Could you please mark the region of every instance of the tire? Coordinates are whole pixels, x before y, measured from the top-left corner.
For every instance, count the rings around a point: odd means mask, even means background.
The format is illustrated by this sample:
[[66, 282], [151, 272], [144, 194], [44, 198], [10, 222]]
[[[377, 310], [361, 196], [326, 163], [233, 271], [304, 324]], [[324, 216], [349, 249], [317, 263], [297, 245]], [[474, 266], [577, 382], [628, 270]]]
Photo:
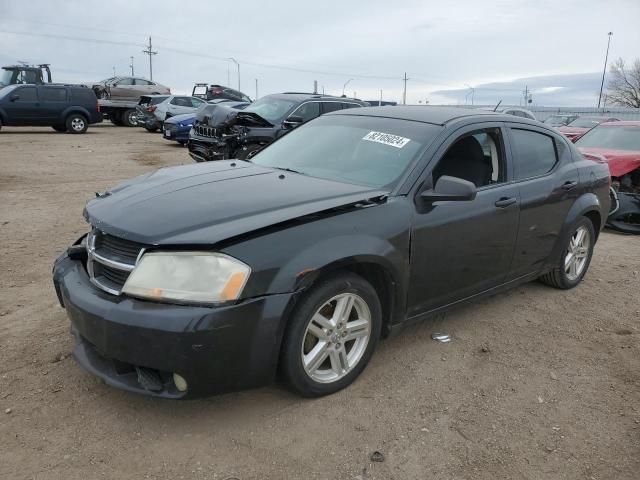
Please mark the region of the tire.
[[157, 132], [158, 131], [158, 127], [144, 127], [148, 132], [153, 133]]
[[[585, 217], [581, 217], [572, 227], [569, 232], [563, 240], [563, 247], [560, 257], [551, 271], [541, 276], [540, 279], [543, 283], [559, 289], [570, 289], [578, 285], [584, 277], [590, 264], [596, 239], [595, 230], [591, 221]], [[582, 240], [576, 246], [576, 242], [579, 232], [582, 232]], [[573, 248], [573, 252], [569, 251]]]
[[81, 114], [77, 113], [72, 113], [67, 117], [66, 122], [66, 130], [68, 133], [77, 134], [85, 133], [88, 128], [88, 122], [85, 116]]
[[2, 128], [2, 122], [0, 118], [0, 131]]
[[121, 117], [122, 119], [122, 124], [127, 127], [133, 127], [137, 125], [137, 113], [135, 109], [127, 109], [127, 110], [123, 112]]
[[109, 116], [110, 121], [115, 125], [118, 126], [122, 126], [123, 124], [123, 120], [122, 113], [117, 111], [112, 113]]
[[263, 145], [253, 144], [245, 145], [239, 148], [236, 153], [235, 158], [242, 160], [249, 160], [265, 147]]
[[53, 125], [55, 126], [51, 126], [53, 127], [51, 128], [57, 132], [63, 133], [61, 132], [66, 132], [67, 130], [65, 126], [58, 125]]
[[[308, 291], [292, 312], [284, 337], [280, 360], [280, 368], [284, 379], [292, 390], [305, 397], [317, 397], [335, 393], [352, 383], [363, 371], [370, 359], [380, 336], [382, 321], [381, 305], [375, 290], [369, 283], [359, 276], [349, 273], [341, 273], [322, 280]], [[338, 315], [336, 311], [339, 306], [350, 309], [348, 317]], [[336, 321], [332, 316], [339, 316]]]

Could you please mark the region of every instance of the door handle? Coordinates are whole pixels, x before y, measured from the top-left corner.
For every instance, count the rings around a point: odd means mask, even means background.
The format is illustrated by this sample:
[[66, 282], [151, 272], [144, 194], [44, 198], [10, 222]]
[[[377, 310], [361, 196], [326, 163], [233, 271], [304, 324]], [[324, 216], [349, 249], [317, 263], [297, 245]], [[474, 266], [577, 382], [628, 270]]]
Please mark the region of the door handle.
[[578, 182], [576, 181], [566, 181], [562, 186], [563, 189], [566, 190], [570, 190], [577, 186]]
[[501, 198], [495, 202], [495, 206], [499, 208], [505, 208], [516, 203], [517, 199], [514, 197], [503, 197]]

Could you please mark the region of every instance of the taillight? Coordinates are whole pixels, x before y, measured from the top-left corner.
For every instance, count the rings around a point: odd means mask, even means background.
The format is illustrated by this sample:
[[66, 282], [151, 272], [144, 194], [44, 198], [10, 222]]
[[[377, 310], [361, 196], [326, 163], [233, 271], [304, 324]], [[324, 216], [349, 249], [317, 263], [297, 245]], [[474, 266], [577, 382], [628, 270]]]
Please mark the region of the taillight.
[[152, 106], [147, 107], [147, 111], [150, 112], [154, 112], [157, 108], [158, 107], [154, 105], [150, 105]]
[[96, 101], [96, 110], [99, 114], [101, 110], [100, 111], [100, 106], [99, 101]]

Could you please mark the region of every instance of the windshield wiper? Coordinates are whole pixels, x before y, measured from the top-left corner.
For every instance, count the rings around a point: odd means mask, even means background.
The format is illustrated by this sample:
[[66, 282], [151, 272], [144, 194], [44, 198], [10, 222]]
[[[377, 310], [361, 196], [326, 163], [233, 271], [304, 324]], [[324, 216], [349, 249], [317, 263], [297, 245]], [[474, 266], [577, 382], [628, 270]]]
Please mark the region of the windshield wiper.
[[280, 167], [271, 167], [276, 169], [298, 174], [305, 175], [305, 174], [301, 172], [290, 168]]

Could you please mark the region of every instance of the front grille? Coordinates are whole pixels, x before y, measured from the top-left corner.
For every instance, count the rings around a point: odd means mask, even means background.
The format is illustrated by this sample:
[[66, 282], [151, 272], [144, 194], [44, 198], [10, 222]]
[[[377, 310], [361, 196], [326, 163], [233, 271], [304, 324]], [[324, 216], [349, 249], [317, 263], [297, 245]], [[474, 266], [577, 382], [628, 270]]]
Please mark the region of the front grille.
[[216, 137], [217, 132], [216, 128], [198, 124], [198, 125], [194, 126], [195, 133], [201, 136], [210, 137]]
[[115, 295], [119, 295], [129, 275], [135, 266], [146, 246], [142, 244], [106, 234], [97, 229], [93, 229], [87, 237], [87, 269], [92, 283], [102, 290]]

